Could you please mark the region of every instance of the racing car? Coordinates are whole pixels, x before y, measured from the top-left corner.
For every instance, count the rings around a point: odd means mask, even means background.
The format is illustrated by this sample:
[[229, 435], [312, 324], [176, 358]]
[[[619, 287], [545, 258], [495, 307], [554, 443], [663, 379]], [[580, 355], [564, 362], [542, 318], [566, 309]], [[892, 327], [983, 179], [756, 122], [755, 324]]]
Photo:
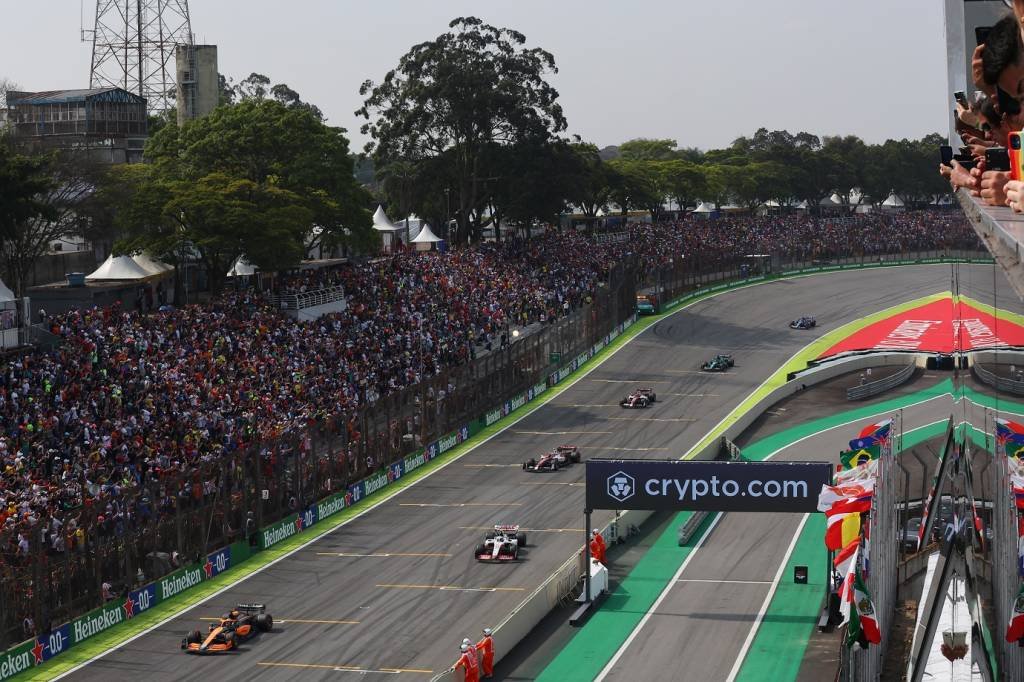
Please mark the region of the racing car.
[[474, 555], [477, 560], [483, 562], [496, 562], [513, 561], [518, 559], [520, 549], [527, 545], [527, 537], [525, 532], [521, 532], [518, 524], [513, 525], [505, 524], [496, 524], [493, 530], [486, 532], [484, 542], [476, 547]]
[[651, 403], [656, 402], [656, 394], [652, 388], [638, 388], [632, 392], [620, 401], [620, 406], [624, 408], [646, 408]]
[[789, 325], [791, 329], [808, 329], [816, 327], [816, 322], [815, 318], [807, 316], [801, 316], [795, 320], [791, 321]]
[[734, 366], [734, 358], [730, 355], [722, 354], [718, 354], [708, 361], [703, 363], [701, 366], [701, 371], [714, 372], [723, 372]]
[[258, 633], [273, 630], [273, 618], [267, 612], [264, 604], [239, 604], [228, 613], [209, 626], [209, 632], [205, 635], [199, 630], [190, 631], [182, 640], [180, 649], [192, 654], [206, 654], [225, 653], [236, 649], [239, 643], [255, 637]]
[[573, 463], [577, 463], [581, 461], [581, 454], [578, 447], [574, 445], [561, 445], [554, 450], [542, 455], [539, 459], [533, 458], [522, 464], [523, 470], [533, 472], [552, 471], [556, 471]]

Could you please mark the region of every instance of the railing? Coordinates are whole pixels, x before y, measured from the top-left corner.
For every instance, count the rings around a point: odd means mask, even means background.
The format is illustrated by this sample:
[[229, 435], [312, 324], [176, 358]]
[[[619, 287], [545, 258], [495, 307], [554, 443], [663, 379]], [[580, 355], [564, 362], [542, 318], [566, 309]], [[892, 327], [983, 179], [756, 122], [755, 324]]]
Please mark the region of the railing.
[[619, 231], [617, 232], [613, 232], [595, 233], [591, 238], [597, 243], [616, 243], [628, 241], [630, 236], [628, 231]]
[[860, 400], [880, 394], [905, 382], [910, 379], [916, 368], [916, 364], [912, 362], [910, 364], [891, 375], [882, 379], [852, 387], [847, 390], [847, 400]]
[[276, 295], [273, 299], [274, 306], [281, 310], [300, 310], [311, 307], [337, 302], [345, 298], [344, 288], [340, 286], [333, 286], [306, 292]]
[[980, 364], [976, 362], [972, 366], [973, 371], [980, 381], [1001, 391], [1011, 393], [1017, 395], [1024, 395], [1024, 380], [1018, 380], [1001, 377], [986, 369]]

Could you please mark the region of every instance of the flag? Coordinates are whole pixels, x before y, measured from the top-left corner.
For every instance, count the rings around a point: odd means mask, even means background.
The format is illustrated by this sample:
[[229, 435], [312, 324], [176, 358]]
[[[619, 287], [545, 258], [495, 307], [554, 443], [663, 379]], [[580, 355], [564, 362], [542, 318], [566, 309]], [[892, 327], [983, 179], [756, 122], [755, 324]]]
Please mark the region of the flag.
[[870, 529], [871, 523], [864, 524], [863, 535], [863, 571], [864, 575], [870, 577]]
[[817, 510], [823, 512], [827, 512], [838, 502], [857, 498], [870, 497], [873, 493], [874, 479], [868, 479], [842, 485], [833, 486], [823, 485], [819, 494]]
[[834, 568], [841, 582], [837, 589], [840, 602], [840, 610], [843, 616], [842, 622], [846, 622], [850, 615], [850, 604], [852, 600], [853, 576], [853, 570], [856, 565], [860, 546], [859, 539], [844, 547], [834, 558]]
[[1018, 462], [1024, 459], [1024, 442], [1008, 442], [1004, 444], [1006, 456]]
[[[997, 444], [1005, 446], [1008, 454], [1013, 444], [1024, 444], [1024, 425], [1008, 420], [1000, 418], [996, 418], [996, 440]], [[1016, 450], [1020, 448], [1012, 448]]]
[[860, 534], [860, 513], [844, 513], [831, 516], [827, 519], [827, 527], [825, 537], [826, 547], [830, 550], [839, 550], [848, 545]]
[[881, 636], [872, 600], [859, 570], [855, 570], [852, 594], [853, 607], [850, 612], [850, 620], [847, 628], [846, 643], [847, 648], [857, 644], [866, 649], [869, 644], [880, 644]]
[[880, 455], [881, 448], [878, 444], [864, 448], [854, 449], [846, 451], [840, 453], [840, 459], [845, 469], [852, 469], [856, 467], [878, 459]]
[[1022, 584], [1013, 602], [1011, 619], [1008, 625], [1006, 635], [1006, 641], [1012, 643], [1024, 638], [1024, 584]]
[[884, 446], [888, 444], [891, 432], [892, 419], [888, 419], [869, 425], [863, 428], [857, 437], [849, 442], [850, 448], [854, 450], [876, 446]]
[[836, 502], [832, 506], [825, 510], [826, 517], [830, 517], [838, 514], [861, 513], [870, 511], [873, 496], [869, 493], [858, 497], [846, 498]]
[[835, 473], [834, 477], [836, 485], [850, 485], [859, 483], [863, 480], [872, 478], [877, 474], [878, 460], [871, 460], [852, 469], [842, 470]]
[[1024, 537], [1018, 537], [1018, 575], [1024, 577]]

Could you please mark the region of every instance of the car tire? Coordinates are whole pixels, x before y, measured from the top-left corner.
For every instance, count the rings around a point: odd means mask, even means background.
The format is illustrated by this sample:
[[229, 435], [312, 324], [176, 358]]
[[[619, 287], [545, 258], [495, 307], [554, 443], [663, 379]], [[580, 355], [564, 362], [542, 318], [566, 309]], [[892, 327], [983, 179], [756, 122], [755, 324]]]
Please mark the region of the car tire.
[[485, 544], [479, 544], [474, 551], [474, 558], [478, 558], [479, 556], [487, 553], [487, 549]]
[[270, 614], [262, 613], [255, 617], [255, 627], [262, 632], [267, 632], [272, 630], [273, 626], [273, 619]]
[[527, 543], [527, 536], [525, 532], [518, 532], [516, 538], [517, 536], [517, 543], [519, 547], [526, 547]]
[[196, 643], [201, 644], [204, 640], [202, 633], [198, 630], [192, 630], [186, 637], [186, 641], [191, 644], [192, 643]]
[[657, 401], [656, 394], [654, 394], [652, 393], [650, 397], [650, 402], [652, 402], [652, 403]]

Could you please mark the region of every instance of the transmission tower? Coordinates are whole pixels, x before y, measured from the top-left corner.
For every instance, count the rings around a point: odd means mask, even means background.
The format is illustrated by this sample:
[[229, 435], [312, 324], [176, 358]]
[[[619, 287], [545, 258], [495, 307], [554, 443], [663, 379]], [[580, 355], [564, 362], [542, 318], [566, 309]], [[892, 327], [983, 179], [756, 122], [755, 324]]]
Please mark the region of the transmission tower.
[[90, 79], [90, 88], [118, 87], [146, 98], [149, 113], [161, 113], [175, 106], [175, 46], [181, 44], [191, 45], [193, 41], [187, 0], [97, 0], [94, 30], [81, 32], [83, 41], [92, 40], [92, 53]]

